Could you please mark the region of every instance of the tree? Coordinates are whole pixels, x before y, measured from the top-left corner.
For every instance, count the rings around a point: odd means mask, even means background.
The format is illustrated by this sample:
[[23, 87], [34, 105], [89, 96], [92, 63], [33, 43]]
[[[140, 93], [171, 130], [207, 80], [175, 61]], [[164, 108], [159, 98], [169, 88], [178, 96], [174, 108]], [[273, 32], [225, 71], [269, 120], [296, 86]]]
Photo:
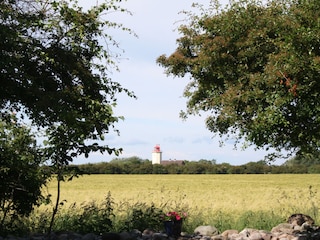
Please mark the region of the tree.
[[190, 21], [180, 26], [179, 30], [182, 35], [177, 41], [178, 46], [175, 52], [168, 57], [162, 54], [156, 61], [166, 69], [166, 73], [181, 77], [189, 75], [191, 79], [184, 92], [184, 96], [188, 99], [186, 111], [180, 115], [185, 118], [189, 115], [205, 112], [209, 114], [206, 120], [206, 126], [212, 132], [226, 137], [235, 136], [239, 145], [240, 139], [244, 139], [246, 143], [254, 144], [259, 148], [274, 149], [278, 152], [285, 150], [289, 153], [312, 153], [320, 150], [320, 103], [319, 99], [320, 79], [320, 11], [319, 2], [315, 0], [307, 1], [296, 0], [266, 1], [245, 0], [240, 2], [233, 1], [225, 8], [218, 5], [216, 1], [212, 1], [209, 9], [201, 10], [200, 14], [187, 13]]
[[257, 162], [249, 162], [243, 165], [244, 173], [249, 174], [263, 174], [268, 173], [270, 168], [266, 161], [259, 161]]
[[[118, 70], [116, 64], [120, 53], [116, 51], [119, 47], [117, 42], [104, 30], [112, 28], [120, 29], [134, 35], [134, 33], [120, 24], [108, 20], [109, 12], [129, 12], [116, 5], [122, 0], [112, 0], [92, 7], [85, 11], [78, 4], [76, 0], [68, 1], [5, 0], [0, 2], [0, 83], [2, 87], [0, 91], [0, 110], [4, 116], [16, 111], [19, 115], [20, 120], [27, 118], [31, 124], [44, 132], [46, 140], [44, 152], [46, 159], [50, 160], [58, 177], [58, 190], [60, 182], [65, 180], [63, 173], [67, 170], [66, 166], [75, 158], [82, 154], [88, 157], [91, 152], [112, 153], [119, 154], [122, 149], [118, 149], [102, 144], [106, 134], [114, 131], [119, 134], [114, 125], [123, 117], [114, 115], [113, 110], [117, 103], [116, 95], [123, 92], [130, 97], [135, 97], [133, 93], [123, 87], [118, 83], [111, 80], [110, 75], [113, 69]], [[58, 193], [57, 203], [60, 198]]]
[[[0, 27], [1, 45], [0, 68], [1, 94], [0, 105], [2, 109], [8, 109], [12, 111], [22, 111], [39, 127], [49, 128], [48, 134], [67, 130], [62, 128], [68, 127], [68, 134], [75, 138], [70, 141], [80, 142], [85, 139], [103, 139], [103, 135], [120, 119], [113, 115], [113, 108], [116, 104], [116, 93], [124, 92], [133, 97], [134, 95], [118, 83], [112, 81], [109, 77], [112, 67], [116, 67], [115, 57], [110, 49], [112, 45], [118, 46], [116, 41], [103, 30], [107, 28], [119, 28], [131, 32], [120, 24], [116, 24], [101, 17], [110, 10], [125, 11], [115, 5], [114, 1], [95, 6], [85, 12], [75, 2], [22, 0], [18, 1], [1, 1], [1, 23]], [[85, 147], [89, 145], [82, 142], [78, 149], [79, 153], [87, 154]], [[108, 150], [110, 154], [117, 150], [109, 147], [99, 149], [96, 145], [90, 144], [96, 150]]]
[[293, 157], [293, 158], [287, 160], [284, 164], [284, 165], [288, 166], [299, 165], [303, 165], [308, 167], [312, 166], [319, 165], [320, 161], [320, 156], [318, 151], [317, 153], [311, 154], [302, 154], [298, 156]]
[[17, 215], [23, 216], [28, 215], [32, 210], [35, 205], [39, 205], [43, 199], [41, 191], [41, 186], [45, 184], [48, 178], [46, 174], [40, 166], [39, 166], [44, 160], [39, 148], [36, 144], [35, 136], [32, 135], [28, 127], [18, 123], [16, 118], [14, 115], [6, 116], [1, 115], [0, 124], [0, 209], [0, 233], [3, 235]]

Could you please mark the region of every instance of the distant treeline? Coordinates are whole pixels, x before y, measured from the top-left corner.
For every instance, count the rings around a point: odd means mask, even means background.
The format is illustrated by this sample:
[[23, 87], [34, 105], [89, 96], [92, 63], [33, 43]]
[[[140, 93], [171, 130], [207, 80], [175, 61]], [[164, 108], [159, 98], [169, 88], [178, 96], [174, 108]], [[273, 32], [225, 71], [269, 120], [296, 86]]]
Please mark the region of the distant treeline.
[[306, 164], [298, 164], [293, 161], [289, 161], [282, 165], [275, 165], [269, 164], [265, 161], [251, 162], [243, 165], [235, 166], [225, 163], [217, 164], [215, 160], [183, 161], [183, 165], [173, 162], [165, 165], [155, 164], [153, 165], [151, 161], [141, 159], [137, 157], [130, 157], [132, 158], [116, 159], [109, 162], [94, 163], [90, 163], [73, 166], [78, 168], [84, 174], [287, 174], [320, 173], [320, 164], [314, 164], [310, 165]]

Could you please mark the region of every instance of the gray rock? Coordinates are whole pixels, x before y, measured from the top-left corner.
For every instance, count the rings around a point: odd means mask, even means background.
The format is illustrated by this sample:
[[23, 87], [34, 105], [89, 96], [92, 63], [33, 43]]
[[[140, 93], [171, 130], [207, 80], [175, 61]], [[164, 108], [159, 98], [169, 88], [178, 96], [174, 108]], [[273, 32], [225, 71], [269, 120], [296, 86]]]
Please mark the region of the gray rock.
[[225, 239], [230, 239], [228, 238], [235, 234], [238, 234], [239, 233], [238, 230], [231, 229], [229, 230], [225, 230], [222, 234], [221, 232], [221, 236]]
[[148, 229], [150, 228], [146, 229], [142, 232], [143, 237], [144, 236], [151, 236], [156, 232], [152, 229]]
[[211, 237], [211, 240], [224, 240], [225, 238], [221, 235], [215, 235]]
[[55, 238], [58, 240], [80, 240], [82, 239], [82, 235], [75, 233], [71, 232], [67, 232], [65, 233], [60, 234]]
[[142, 234], [140, 230], [136, 229], [132, 230], [130, 234], [132, 235], [133, 239], [136, 239], [142, 236]]
[[111, 232], [107, 233], [102, 234], [101, 239], [102, 240], [121, 240], [121, 238], [119, 234], [118, 233], [114, 233]]
[[282, 223], [272, 228], [271, 232], [274, 233], [278, 232], [279, 233], [292, 233], [294, 230], [294, 226], [292, 224], [286, 223]]
[[151, 238], [148, 239], [159, 240], [167, 240], [168, 238], [166, 234], [158, 233], [154, 233]]
[[299, 214], [294, 214], [289, 217], [287, 222], [295, 226], [297, 225], [300, 226], [304, 223], [309, 223], [307, 224], [312, 225], [314, 224], [314, 220], [309, 216], [304, 214], [298, 213]]
[[249, 237], [251, 240], [259, 240], [263, 239], [262, 234], [260, 232], [256, 231], [257, 232], [252, 232]]
[[199, 239], [202, 240], [211, 240], [211, 237], [209, 236], [203, 236]]
[[[45, 236], [42, 234], [32, 234], [34, 235], [30, 236], [30, 240], [45, 240], [47, 236]], [[52, 238], [52, 239], [56, 239], [54, 238], [56, 237]]]
[[217, 229], [213, 226], [198, 226], [194, 231], [194, 232], [196, 235], [207, 236], [211, 236], [218, 235], [219, 233]]
[[89, 234], [85, 234], [81, 239], [82, 240], [97, 240], [98, 237], [94, 234], [92, 233], [87, 233]]
[[248, 237], [253, 234], [253, 233], [258, 231], [257, 229], [247, 228], [243, 229], [240, 233], [239, 231], [239, 235], [243, 236], [244, 237]]
[[131, 234], [127, 232], [122, 232], [118, 235], [120, 235], [121, 240], [129, 240], [133, 239]]

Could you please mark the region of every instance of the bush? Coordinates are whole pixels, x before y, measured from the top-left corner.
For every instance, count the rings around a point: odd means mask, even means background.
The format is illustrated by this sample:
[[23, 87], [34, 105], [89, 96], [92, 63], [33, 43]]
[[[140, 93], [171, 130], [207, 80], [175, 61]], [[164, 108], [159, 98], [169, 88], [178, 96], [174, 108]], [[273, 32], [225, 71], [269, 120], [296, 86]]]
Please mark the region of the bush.
[[63, 211], [57, 216], [54, 227], [54, 231], [62, 231], [66, 230], [81, 233], [97, 233], [97, 234], [110, 231], [114, 229], [113, 224], [113, 220], [115, 216], [113, 207], [114, 203], [110, 193], [109, 192], [107, 196], [102, 203], [98, 203], [94, 201], [87, 203], [82, 203], [79, 207], [75, 204], [73, 204], [69, 207], [68, 211]]
[[162, 222], [160, 218], [161, 214], [161, 209], [155, 207], [154, 203], [149, 206], [144, 203], [137, 203], [132, 206], [128, 212], [128, 214], [124, 222], [124, 226], [123, 230], [129, 231], [133, 229], [137, 229], [141, 231], [146, 230], [144, 229], [150, 228], [158, 231], [162, 229]]
[[[0, 234], [4, 235], [9, 231], [16, 231], [16, 228], [21, 230], [24, 229], [23, 224], [19, 223], [21, 217], [29, 215], [35, 206], [40, 204], [43, 199], [41, 188], [47, 182], [49, 175], [46, 175], [40, 166], [43, 160], [42, 155], [39, 148], [37, 147], [35, 137], [29, 128], [17, 122], [17, 118], [13, 114], [11, 115], [3, 113], [0, 113], [1, 118], [0, 121], [0, 204]], [[21, 227], [16, 227], [17, 223]]]

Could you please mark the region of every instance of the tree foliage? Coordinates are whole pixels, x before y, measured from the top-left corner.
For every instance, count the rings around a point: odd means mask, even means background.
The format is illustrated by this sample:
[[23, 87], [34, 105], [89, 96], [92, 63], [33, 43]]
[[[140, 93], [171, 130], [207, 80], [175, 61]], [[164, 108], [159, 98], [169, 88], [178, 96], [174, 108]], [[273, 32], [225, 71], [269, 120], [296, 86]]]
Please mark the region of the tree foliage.
[[[148, 160], [141, 160], [138, 162], [132, 162], [131, 159], [137, 157], [128, 158], [127, 163], [120, 162], [115, 159], [115, 161], [108, 162], [81, 164], [82, 165], [72, 166], [78, 168], [85, 174], [270, 174], [304, 174], [308, 173], [311, 174], [320, 173], [320, 166], [319, 161], [310, 161], [314, 159], [305, 159], [300, 157], [296, 161], [295, 157], [281, 165], [272, 165], [270, 162], [263, 160], [256, 162], [250, 162], [240, 165], [232, 165], [228, 163], [214, 163], [208, 160], [190, 161], [184, 161], [184, 164], [180, 165], [174, 162], [165, 165], [155, 164]], [[125, 161], [124, 157], [122, 161]]]
[[177, 50], [169, 56], [162, 55], [156, 61], [166, 69], [166, 73], [181, 77], [189, 75], [191, 79], [184, 92], [187, 102], [186, 111], [182, 113], [182, 117], [203, 112], [210, 114], [206, 120], [206, 126], [211, 132], [226, 136], [235, 135], [237, 140], [244, 139], [260, 148], [273, 148], [278, 152], [285, 150], [291, 153], [310, 153], [320, 151], [320, 103], [319, 99], [320, 79], [320, 6], [318, 0], [304, 1], [297, 0], [267, 1], [243, 0], [245, 1], [233, 1], [226, 7], [222, 7], [212, 0], [210, 9], [200, 9], [201, 14], [187, 13], [189, 21], [180, 26], [179, 30], [182, 35], [177, 41]]
[[300, 164], [309, 167], [315, 166], [320, 164], [320, 156], [319, 151], [318, 153], [310, 154], [303, 154], [299, 155], [287, 160], [285, 163], [285, 165], [292, 166], [290, 165], [295, 165]]
[[[54, 172], [58, 178], [58, 192], [60, 181], [65, 181], [66, 166], [76, 157], [83, 154], [87, 158], [91, 152], [112, 153], [119, 154], [122, 149], [113, 148], [104, 142], [106, 135], [113, 131], [120, 134], [114, 125], [123, 117], [114, 115], [113, 110], [117, 102], [116, 96], [122, 92], [131, 97], [135, 97], [133, 93], [110, 78], [112, 71], [117, 70], [117, 62], [120, 54], [118, 42], [105, 30], [118, 29], [134, 35], [134, 32], [120, 24], [109, 20], [110, 13], [119, 12], [131, 13], [117, 5], [122, 0], [110, 0], [101, 4], [95, 3], [87, 10], [82, 8], [76, 0], [66, 1], [49, 0], [45, 1], [29, 0], [5, 0], [0, 2], [0, 85], [0, 109], [3, 117], [8, 117], [13, 112], [17, 112], [19, 122], [31, 123], [45, 139], [41, 155], [53, 165]], [[22, 171], [19, 167], [24, 166], [16, 165], [17, 170]], [[2, 161], [11, 161], [10, 157]], [[59, 203], [58, 196], [56, 207]]]
[[42, 199], [41, 186], [47, 182], [47, 176], [40, 166], [43, 161], [43, 157], [38, 146], [36, 144], [35, 136], [32, 135], [27, 127], [18, 123], [16, 117], [13, 115], [4, 117], [1, 114], [0, 127], [0, 209], [0, 231], [2, 234], [7, 225], [10, 225], [11, 220], [14, 220], [17, 215], [28, 215], [32, 210], [34, 206], [40, 204]]
[[108, 132], [120, 118], [113, 115], [113, 109], [116, 104], [116, 94], [122, 92], [132, 96], [134, 95], [109, 77], [112, 70], [116, 68], [116, 61], [118, 54], [112, 46], [118, 47], [117, 42], [105, 32], [107, 28], [118, 28], [131, 32], [120, 24], [115, 23], [107, 19], [109, 11], [126, 11], [116, 5], [117, 0], [94, 6], [85, 12], [75, 1], [55, 1], [15, 0], [1, 2], [0, 41], [0, 70], [1, 91], [0, 107], [7, 110], [23, 112], [37, 126], [48, 130], [49, 140], [52, 144], [59, 144], [53, 140], [59, 138], [71, 145], [68, 150], [74, 149], [73, 154], [87, 154], [92, 150], [117, 152], [116, 149], [84, 143], [86, 139], [103, 140], [103, 135]]

